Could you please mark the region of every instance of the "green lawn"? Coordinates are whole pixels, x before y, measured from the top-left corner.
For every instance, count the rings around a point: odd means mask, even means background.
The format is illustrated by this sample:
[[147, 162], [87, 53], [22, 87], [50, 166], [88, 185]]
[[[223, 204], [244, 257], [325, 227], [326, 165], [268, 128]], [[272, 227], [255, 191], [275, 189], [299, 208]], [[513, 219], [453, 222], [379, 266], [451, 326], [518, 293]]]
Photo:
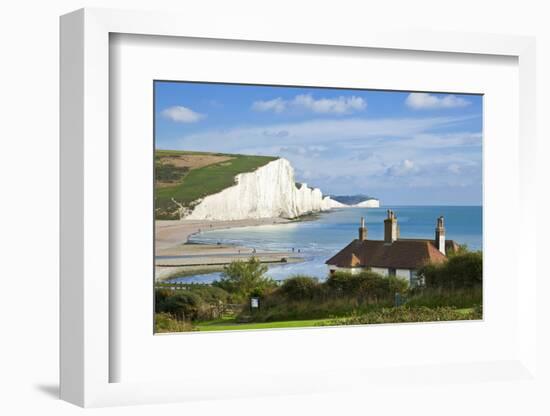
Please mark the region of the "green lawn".
[[[232, 186], [235, 182], [235, 176], [241, 173], [251, 172], [264, 165], [278, 158], [274, 157], [262, 156], [239, 155], [212, 153], [214, 155], [221, 155], [233, 157], [230, 160], [190, 170], [183, 178], [180, 182], [174, 185], [156, 189], [156, 204], [157, 208], [168, 208], [174, 205], [172, 199], [185, 206], [189, 206], [192, 202], [209, 195], [217, 193], [228, 187]], [[185, 155], [205, 154], [198, 152], [171, 151], [162, 150], [164, 151], [156, 151], [156, 157], [187, 154]]]
[[[328, 318], [320, 319], [300, 320], [253, 323], [237, 323], [234, 318], [227, 318], [223, 319], [203, 322], [193, 324], [193, 329], [199, 331], [210, 331], [233, 330], [267, 329], [307, 327], [343, 325], [346, 319], [347, 318]], [[465, 318], [474, 311], [474, 308], [464, 308], [455, 310], [460, 315], [464, 315]], [[339, 322], [341, 319], [342, 323]]]
[[273, 322], [251, 323], [237, 323], [233, 318], [203, 322], [195, 324], [194, 329], [201, 331], [239, 330], [260, 329], [287, 328], [318, 326], [331, 320], [332, 319], [318, 319], [306, 320], [284, 321]]

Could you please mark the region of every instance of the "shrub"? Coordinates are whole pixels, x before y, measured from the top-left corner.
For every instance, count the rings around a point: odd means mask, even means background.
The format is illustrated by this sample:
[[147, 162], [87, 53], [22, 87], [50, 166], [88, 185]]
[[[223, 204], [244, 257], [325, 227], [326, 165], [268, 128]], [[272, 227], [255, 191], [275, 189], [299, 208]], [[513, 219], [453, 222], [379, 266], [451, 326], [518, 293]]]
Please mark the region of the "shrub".
[[278, 291], [286, 298], [290, 300], [310, 300], [319, 295], [321, 291], [321, 285], [317, 279], [306, 276], [295, 276], [285, 280]]
[[411, 290], [406, 302], [408, 306], [423, 306], [432, 308], [446, 306], [461, 308], [467, 308], [474, 307], [482, 303], [482, 289], [480, 285], [479, 287], [450, 289], [446, 288], [416, 288]]
[[155, 311], [159, 312], [161, 310], [162, 306], [161, 306], [166, 299], [173, 294], [171, 290], [169, 289], [155, 289]]
[[471, 287], [480, 286], [482, 283], [482, 254], [479, 252], [469, 252], [458, 255], [452, 256], [445, 265], [445, 272], [450, 280], [453, 282], [455, 287]]
[[193, 285], [188, 285], [187, 290], [200, 296], [202, 300], [210, 304], [227, 303], [231, 302], [231, 295], [225, 290], [219, 287], [212, 286], [204, 284], [195, 284]]
[[442, 273], [443, 265], [439, 264], [430, 264], [423, 265], [423, 267], [419, 268], [417, 272], [417, 276], [423, 276], [425, 280], [425, 286], [429, 288], [435, 288], [443, 286], [442, 281], [445, 280], [441, 277]]
[[226, 309], [227, 304], [232, 301], [230, 294], [223, 289], [204, 284], [190, 284], [182, 285], [175, 285], [175, 290], [160, 287], [155, 290], [155, 311], [161, 313], [167, 313], [178, 319], [195, 320], [213, 319], [219, 317]]
[[407, 280], [393, 276], [389, 276], [388, 278], [387, 276], [389, 287], [389, 291], [395, 295], [395, 293], [399, 293], [402, 294], [406, 293], [409, 288], [409, 283]]
[[157, 303], [157, 312], [163, 313], [161, 312], [167, 313], [180, 320], [193, 320], [198, 318], [204, 310], [206, 305], [199, 295], [186, 290], [178, 290], [163, 298]]
[[184, 332], [193, 330], [192, 326], [189, 322], [178, 320], [169, 314], [165, 313], [155, 313], [155, 333], [174, 332]]
[[385, 277], [373, 272], [368, 271], [357, 274], [353, 274], [339, 272], [331, 275], [327, 280], [326, 284], [335, 295], [357, 297], [361, 299], [368, 299], [373, 300], [393, 298], [396, 292], [403, 293], [407, 290], [408, 284], [405, 280], [394, 277]]
[[462, 252], [454, 255], [450, 256], [447, 262], [437, 265], [429, 264], [419, 269], [418, 274], [425, 277], [426, 286], [430, 288], [468, 288], [477, 287], [482, 285], [482, 256], [481, 252]]

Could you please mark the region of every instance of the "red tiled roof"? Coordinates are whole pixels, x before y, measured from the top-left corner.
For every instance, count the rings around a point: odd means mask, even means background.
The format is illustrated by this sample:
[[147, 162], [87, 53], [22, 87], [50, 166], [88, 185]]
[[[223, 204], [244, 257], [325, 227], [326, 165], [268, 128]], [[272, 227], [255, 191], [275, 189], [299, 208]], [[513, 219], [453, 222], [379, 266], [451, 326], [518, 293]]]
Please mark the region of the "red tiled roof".
[[[339, 267], [373, 267], [415, 269], [429, 262], [436, 263], [440, 263], [446, 260], [446, 256], [439, 251], [432, 240], [414, 239], [398, 239], [391, 244], [387, 244], [383, 241], [373, 240], [355, 240], [330, 259], [325, 263]], [[458, 247], [454, 241], [448, 240], [446, 243], [446, 250], [454, 250]]]

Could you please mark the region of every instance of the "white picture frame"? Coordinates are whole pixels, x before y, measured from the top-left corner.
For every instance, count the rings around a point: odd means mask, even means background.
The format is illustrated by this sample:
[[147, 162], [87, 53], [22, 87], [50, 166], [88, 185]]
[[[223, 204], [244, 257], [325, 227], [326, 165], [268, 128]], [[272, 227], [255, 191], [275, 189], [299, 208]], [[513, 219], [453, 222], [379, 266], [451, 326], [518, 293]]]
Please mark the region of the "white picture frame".
[[[474, 384], [486, 379], [536, 382], [536, 284], [537, 276], [535, 252], [524, 243], [536, 241], [536, 229], [528, 226], [528, 215], [536, 200], [535, 173], [535, 43], [533, 38], [516, 36], [458, 33], [400, 32], [376, 28], [331, 32], [313, 27], [307, 31], [270, 25], [242, 24], [237, 31], [231, 23], [222, 19], [209, 26], [184, 15], [99, 9], [83, 9], [64, 16], [61, 20], [61, 337], [61, 398], [82, 407], [181, 401], [199, 399], [276, 394], [292, 394], [367, 388], [399, 378], [406, 383], [428, 382], [436, 377], [459, 379]], [[110, 157], [110, 116], [109, 39], [111, 34], [120, 34], [229, 40], [255, 42], [276, 42], [282, 44], [329, 45], [335, 48], [369, 48], [389, 50], [425, 51], [443, 54], [497, 55], [517, 58], [519, 70], [519, 201], [516, 213], [521, 217], [519, 221], [517, 262], [519, 267], [514, 276], [522, 269], [523, 275], [517, 295], [518, 344], [514, 355], [498, 361], [476, 360], [466, 363], [442, 362], [437, 365], [419, 362], [413, 378], [407, 379], [410, 369], [362, 368], [320, 369], [327, 377], [320, 380], [319, 373], [306, 372], [270, 374], [266, 380], [242, 380], [230, 388], [222, 389], [222, 384], [213, 384], [207, 392], [205, 380], [113, 382], [111, 367], [121, 358], [112, 347], [112, 339], [117, 336], [110, 324], [112, 311], [120, 306], [113, 304], [112, 293], [116, 290], [109, 278], [115, 260], [110, 255], [110, 228], [113, 224], [110, 212], [110, 172], [114, 171]]]

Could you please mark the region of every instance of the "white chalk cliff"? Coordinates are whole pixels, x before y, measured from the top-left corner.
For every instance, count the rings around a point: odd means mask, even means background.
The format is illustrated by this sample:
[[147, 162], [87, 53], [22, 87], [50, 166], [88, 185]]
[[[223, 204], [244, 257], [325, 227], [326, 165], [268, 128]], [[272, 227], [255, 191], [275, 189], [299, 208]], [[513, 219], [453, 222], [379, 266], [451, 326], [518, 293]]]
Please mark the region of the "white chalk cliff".
[[368, 199], [357, 204], [353, 205], [354, 207], [371, 208], [379, 208], [380, 206], [380, 201], [377, 199]]
[[320, 189], [316, 188], [310, 188], [305, 184], [295, 184], [294, 170], [288, 160], [281, 158], [270, 162], [254, 171], [240, 174], [236, 176], [234, 185], [214, 194], [207, 196], [198, 202], [191, 211], [183, 218], [194, 220], [232, 220], [280, 217], [287, 218], [294, 218], [304, 214], [328, 210], [347, 206], [328, 197], [324, 197]]

